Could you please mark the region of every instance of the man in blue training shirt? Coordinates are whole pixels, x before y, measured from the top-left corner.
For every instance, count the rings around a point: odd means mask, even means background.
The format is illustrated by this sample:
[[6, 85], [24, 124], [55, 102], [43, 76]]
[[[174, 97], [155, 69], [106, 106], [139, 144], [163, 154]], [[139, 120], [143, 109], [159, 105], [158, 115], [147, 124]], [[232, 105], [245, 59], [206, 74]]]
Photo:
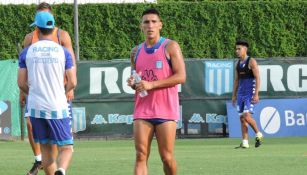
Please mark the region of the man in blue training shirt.
[[252, 117], [254, 105], [260, 100], [258, 95], [260, 84], [260, 80], [258, 66], [256, 60], [252, 58], [247, 55], [247, 51], [249, 46], [248, 42], [243, 40], [238, 40], [236, 43], [236, 54], [239, 59], [236, 64], [235, 78], [234, 82], [232, 100], [234, 106], [237, 100], [237, 109], [239, 113], [240, 117], [242, 134], [242, 142], [238, 148], [249, 148], [248, 139], [248, 125], [250, 125], [256, 134], [255, 143], [255, 147], [259, 147], [262, 142], [263, 136], [257, 127], [256, 121]]
[[[77, 80], [76, 79], [76, 74], [71, 55], [67, 49], [52, 41], [52, 31], [53, 33], [55, 23], [54, 18], [50, 12], [37, 12], [34, 24], [39, 29], [40, 35], [40, 40], [26, 48], [22, 51], [19, 57], [18, 84], [21, 90], [26, 94], [28, 94], [26, 110], [26, 115], [30, 117], [30, 120], [33, 127], [33, 135], [34, 141], [40, 144], [42, 155], [42, 161], [45, 173], [48, 175], [65, 175], [65, 172], [69, 165], [72, 156], [73, 140], [71, 130], [68, 105], [65, 93], [75, 88]], [[57, 157], [53, 155], [51, 147], [54, 143], [58, 146], [59, 153]], [[64, 74], [66, 74], [67, 80], [66, 86], [64, 86]]]

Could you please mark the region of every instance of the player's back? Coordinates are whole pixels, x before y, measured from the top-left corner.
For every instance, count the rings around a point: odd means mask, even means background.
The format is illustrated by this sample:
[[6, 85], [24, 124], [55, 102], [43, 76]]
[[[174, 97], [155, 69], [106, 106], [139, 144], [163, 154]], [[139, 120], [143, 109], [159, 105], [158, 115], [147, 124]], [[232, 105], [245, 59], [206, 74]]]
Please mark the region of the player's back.
[[[34, 114], [31, 114], [32, 117], [36, 116], [46, 118], [60, 118], [65, 117], [65, 113], [67, 113], [67, 102], [65, 94], [64, 85], [64, 78], [66, 63], [66, 59], [68, 51], [60, 45], [52, 41], [48, 40], [41, 40], [26, 48], [22, 54], [25, 54], [25, 60], [28, 72], [29, 93], [28, 100], [28, 104], [27, 108], [34, 111]], [[46, 113], [41, 116], [40, 114], [42, 110]]]

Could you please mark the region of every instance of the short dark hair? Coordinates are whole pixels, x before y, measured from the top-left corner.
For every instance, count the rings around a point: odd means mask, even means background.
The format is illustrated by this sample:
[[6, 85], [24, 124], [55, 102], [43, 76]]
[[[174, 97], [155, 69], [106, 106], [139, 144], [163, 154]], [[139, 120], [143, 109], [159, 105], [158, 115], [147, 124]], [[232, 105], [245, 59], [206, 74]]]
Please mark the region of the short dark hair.
[[151, 8], [146, 10], [142, 13], [142, 17], [145, 15], [150, 14], [154, 14], [158, 16], [160, 19], [160, 14], [158, 10], [154, 8]]
[[245, 40], [237, 40], [236, 43], [236, 45], [240, 45], [244, 46], [248, 48], [249, 46], [248, 42]]
[[49, 28], [51, 29], [47, 28], [42, 28], [38, 27], [39, 31], [44, 35], [48, 35], [52, 33], [54, 28]]
[[45, 2], [40, 3], [37, 7], [36, 10], [36, 11], [40, 11], [45, 9], [49, 9], [47, 10], [52, 11], [52, 9], [51, 5]]

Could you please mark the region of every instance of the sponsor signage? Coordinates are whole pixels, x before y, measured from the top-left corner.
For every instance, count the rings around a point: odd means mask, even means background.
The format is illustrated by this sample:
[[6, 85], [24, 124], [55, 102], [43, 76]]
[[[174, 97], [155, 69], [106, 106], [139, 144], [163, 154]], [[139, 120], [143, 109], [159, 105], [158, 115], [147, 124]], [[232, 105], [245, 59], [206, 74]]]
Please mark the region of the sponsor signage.
[[[73, 132], [78, 134], [78, 136], [106, 136], [104, 135], [112, 136], [116, 136], [120, 135], [125, 136], [132, 136], [133, 118], [133, 108], [134, 102], [119, 102], [115, 102], [101, 103], [73, 103], [74, 107], [72, 109], [73, 112], [72, 125]], [[183, 128], [182, 113], [182, 108], [180, 105], [180, 118], [177, 122], [177, 129]]]
[[204, 81], [205, 85], [204, 85], [206, 94], [207, 93], [215, 94], [217, 95], [221, 95], [227, 93], [232, 92], [233, 84], [233, 76], [234, 78], [233, 72], [234, 74], [233, 65], [233, 61], [204, 61], [204, 74], [205, 72]]
[[[133, 98], [134, 90], [127, 86], [127, 82], [126, 81], [130, 75], [131, 70], [129, 61], [115, 61], [113, 62], [106, 62], [94, 63], [82, 62], [78, 63], [78, 80], [85, 82], [77, 86], [76, 93], [76, 99], [79, 100], [85, 99], [128, 98]], [[186, 60], [187, 80], [184, 85], [179, 87], [179, 91], [182, 95], [182, 99], [186, 97], [221, 97], [229, 96], [232, 92], [235, 67], [234, 65], [236, 60], [221, 60], [217, 61], [209, 60]], [[259, 66], [260, 78], [260, 95], [276, 97], [281, 96], [298, 96], [307, 95], [307, 60], [289, 59], [285, 60], [257, 59]]]
[[10, 139], [11, 137], [11, 103], [8, 101], [0, 101], [0, 139]]
[[[306, 106], [307, 102], [307, 98], [299, 98], [297, 99], [265, 99], [260, 101], [255, 107], [255, 112], [253, 116], [261, 132], [267, 137], [277, 137], [300, 136], [307, 136], [307, 110]], [[229, 131], [229, 137], [241, 137], [241, 133], [240, 120], [236, 109], [232, 106], [231, 102], [227, 102], [227, 112]], [[249, 126], [249, 136], [255, 136], [253, 131]]]
[[[127, 86], [126, 80], [130, 75], [131, 70], [129, 60], [118, 60], [116, 61], [94, 62], [78, 62], [78, 82], [83, 82], [78, 84], [75, 94], [74, 106], [79, 107], [85, 107], [86, 113], [82, 111], [78, 110], [76, 115], [85, 116], [86, 130], [77, 133], [83, 134], [94, 135], [131, 134], [132, 128], [132, 115], [134, 106], [133, 103], [134, 90]], [[221, 127], [227, 125], [227, 119], [235, 119], [239, 127], [239, 121], [237, 114], [226, 117], [226, 108], [225, 106], [226, 100], [231, 99], [232, 94], [236, 59], [219, 60], [199, 59], [185, 59], [187, 77], [186, 82], [179, 89], [180, 103], [182, 108], [181, 115], [181, 119], [178, 124], [178, 128], [182, 128], [186, 134], [186, 129], [193, 125], [210, 128], [214, 126]], [[307, 96], [307, 60], [296, 58], [288, 58], [286, 59], [256, 59], [259, 65], [260, 79], [260, 84], [259, 95], [263, 98], [289, 98]], [[273, 128], [272, 129], [270, 124], [263, 126], [268, 133], [273, 133], [277, 134], [281, 131]], [[281, 112], [273, 114], [281, 117], [280, 129], [284, 127]], [[263, 113], [267, 113], [274, 110], [271, 108], [266, 108]], [[157, 69], [161, 66], [159, 62], [156, 63]], [[289, 119], [287, 124], [291, 124], [291, 119]], [[82, 131], [85, 127], [79, 125]], [[289, 112], [286, 115], [290, 116], [293, 114]], [[256, 110], [263, 101], [256, 106]], [[272, 121], [279, 120], [274, 117]], [[257, 125], [261, 126], [259, 120]]]
[[86, 116], [85, 107], [73, 107], [72, 110], [72, 115], [73, 113], [72, 120], [72, 130], [75, 134], [76, 133], [80, 131], [84, 131], [86, 128]]

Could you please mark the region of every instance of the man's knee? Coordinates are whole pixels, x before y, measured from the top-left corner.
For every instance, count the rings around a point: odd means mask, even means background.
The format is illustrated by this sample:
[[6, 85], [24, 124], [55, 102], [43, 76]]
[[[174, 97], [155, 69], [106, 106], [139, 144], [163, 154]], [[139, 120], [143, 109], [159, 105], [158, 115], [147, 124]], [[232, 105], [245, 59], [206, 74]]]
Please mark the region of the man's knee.
[[166, 153], [162, 155], [161, 154], [161, 159], [164, 165], [168, 166], [172, 164], [174, 160], [174, 157], [172, 153]]
[[146, 161], [148, 157], [148, 155], [147, 151], [139, 150], [137, 151], [136, 152], [136, 160], [139, 161]]
[[246, 126], [247, 128], [248, 124], [248, 123], [244, 115], [244, 114], [240, 117], [240, 121], [242, 126]]
[[58, 146], [60, 147], [54, 146], [52, 146], [52, 150], [57, 150], [57, 148], [59, 152], [67, 151], [72, 152], [73, 150], [73, 146], [71, 145], [66, 145], [62, 146]]
[[244, 114], [243, 113], [240, 117], [240, 121], [241, 123], [245, 123], [246, 122]]

